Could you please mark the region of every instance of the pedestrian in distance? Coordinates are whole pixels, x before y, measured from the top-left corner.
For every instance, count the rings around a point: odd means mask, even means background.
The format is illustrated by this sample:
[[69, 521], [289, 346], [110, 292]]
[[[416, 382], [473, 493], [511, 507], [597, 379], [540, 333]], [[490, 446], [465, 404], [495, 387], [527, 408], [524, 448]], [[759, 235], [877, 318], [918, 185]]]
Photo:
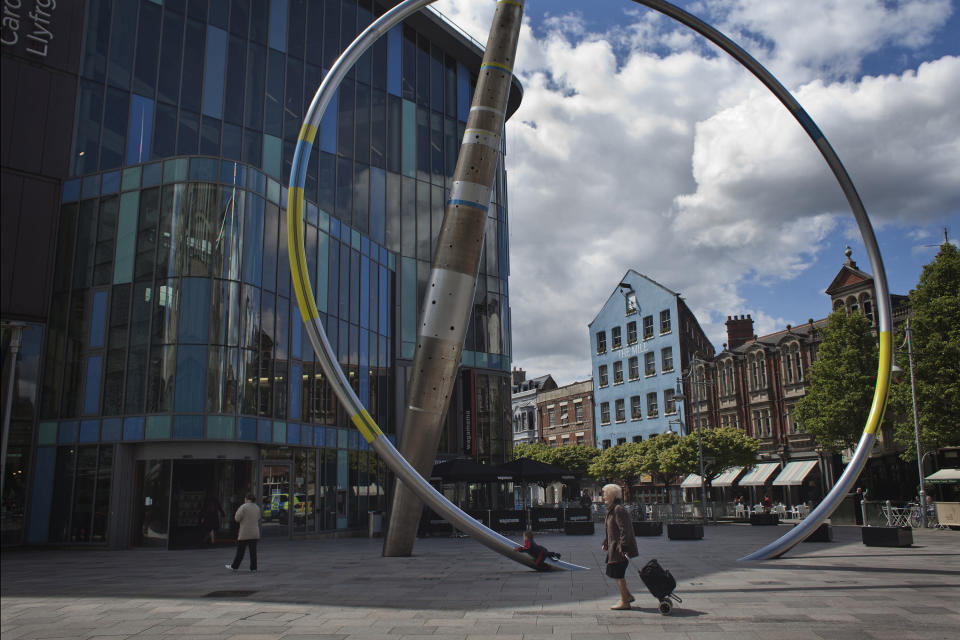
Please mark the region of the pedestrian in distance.
[[215, 544], [215, 533], [220, 527], [220, 518], [226, 516], [217, 498], [212, 495], [208, 495], [201, 513], [201, 521], [202, 543]]
[[579, 502], [581, 507], [587, 509], [591, 509], [592, 503], [592, 499], [590, 494], [588, 490], [584, 489], [581, 494]]
[[249, 548], [250, 556], [250, 573], [257, 573], [257, 543], [260, 537], [260, 530], [261, 512], [256, 503], [256, 496], [252, 493], [247, 493], [245, 502], [237, 509], [234, 518], [239, 525], [236, 554], [232, 563], [224, 566], [236, 573], [242, 563], [246, 549]]
[[607, 507], [605, 522], [605, 537], [601, 549], [607, 552], [606, 561], [606, 575], [614, 580], [619, 590], [620, 598], [617, 604], [611, 607], [612, 610], [629, 610], [631, 602], [635, 600], [626, 583], [625, 574], [630, 558], [638, 556], [638, 550], [629, 513], [623, 504], [621, 487], [615, 484], [608, 484], [602, 488], [602, 497]]

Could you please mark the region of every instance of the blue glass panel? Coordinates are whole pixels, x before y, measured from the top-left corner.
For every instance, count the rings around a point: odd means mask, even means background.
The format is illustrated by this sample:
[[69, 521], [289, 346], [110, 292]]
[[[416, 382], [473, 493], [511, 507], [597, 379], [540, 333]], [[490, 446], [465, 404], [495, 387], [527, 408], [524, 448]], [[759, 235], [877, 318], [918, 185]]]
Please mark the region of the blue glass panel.
[[[177, 351], [176, 377], [175, 388], [174, 411], [179, 412], [199, 412], [204, 410], [206, 381], [207, 351], [206, 346], [180, 346]], [[209, 297], [205, 305], [209, 308]]]
[[326, 313], [328, 309], [327, 303], [328, 289], [328, 279], [329, 249], [330, 237], [325, 233], [318, 233], [316, 271], [314, 279], [315, 291], [315, 297], [319, 311]]
[[210, 280], [206, 278], [183, 278], [181, 288], [181, 295], [179, 333], [178, 340], [182, 343], [199, 343], [206, 344], [208, 339], [210, 303]]
[[300, 444], [300, 424], [290, 423], [286, 427], [286, 440], [287, 444]]
[[362, 255], [366, 256], [370, 256], [370, 242], [367, 236], [361, 235], [360, 238], [360, 250]]
[[79, 424], [75, 421], [70, 421], [66, 422], [63, 422], [58, 425], [58, 444], [72, 444], [77, 441]]
[[417, 267], [415, 258], [402, 257], [401, 262], [401, 341], [406, 342], [414, 342], [416, 338], [417, 294], [416, 287], [416, 271]]
[[239, 186], [246, 186], [246, 168], [242, 165], [236, 162], [224, 161], [221, 165], [220, 173], [222, 181], [229, 184], [233, 184]]
[[66, 182], [64, 185], [62, 197], [62, 202], [73, 202], [79, 199], [80, 193], [81, 179], [75, 179]]
[[321, 447], [325, 446], [325, 440], [326, 428], [319, 426], [314, 427], [314, 446]]
[[265, 201], [260, 196], [250, 195], [248, 199], [244, 232], [244, 262], [243, 266], [244, 282], [259, 286], [261, 281], [263, 255], [262, 250], [262, 242], [264, 231], [264, 221]]
[[113, 194], [117, 193], [120, 189], [121, 175], [123, 174], [119, 171], [103, 174], [103, 177], [101, 187], [101, 195]]
[[153, 121], [154, 101], [148, 98], [133, 94], [131, 98], [129, 116], [129, 124], [125, 158], [127, 165], [145, 162], [150, 158], [151, 146], [151, 134]]
[[332, 154], [336, 154], [337, 150], [337, 110], [339, 91], [337, 91], [332, 98], [322, 118], [319, 130], [320, 136], [320, 140], [319, 147], [321, 151]]
[[97, 413], [99, 408], [100, 386], [100, 380], [102, 365], [102, 356], [92, 356], [87, 360], [84, 405], [83, 413], [88, 414]]
[[122, 440], [123, 436], [123, 418], [109, 418], [103, 420], [101, 431], [101, 440], [105, 442], [116, 441]]
[[129, 417], [124, 419], [123, 424], [123, 440], [142, 440], [144, 437], [144, 417]]
[[136, 247], [139, 200], [139, 191], [134, 191], [121, 194], [114, 262], [113, 284], [128, 283], [132, 281]]
[[348, 449], [355, 450], [359, 448], [359, 432], [352, 430], [349, 433], [349, 440]]
[[288, 415], [292, 418], [299, 419], [301, 415], [301, 405], [302, 371], [299, 365], [293, 364], [291, 367], [289, 392]]
[[302, 425], [300, 428], [300, 444], [304, 446], [314, 446], [314, 427], [310, 425]]
[[398, 25], [390, 30], [387, 35], [388, 57], [387, 87], [389, 93], [397, 96], [401, 96], [402, 62], [401, 52], [402, 36], [402, 26]]
[[225, 74], [227, 36], [226, 32], [221, 29], [208, 25], [204, 65], [204, 76], [202, 106], [202, 114], [221, 119], [223, 112], [224, 72]]
[[[221, 120], [213, 117], [205, 116], [201, 120], [199, 154], [204, 155], [218, 155], [220, 151]], [[239, 160], [241, 156], [241, 137], [240, 128], [232, 125], [223, 124], [225, 140], [223, 156], [231, 159]]]
[[94, 174], [83, 178], [81, 193], [81, 198], [85, 199], [95, 197], [99, 194], [99, 190], [100, 174]]
[[93, 301], [91, 313], [90, 325], [89, 346], [92, 348], [99, 348], [104, 346], [104, 333], [106, 318], [105, 319], [107, 295], [107, 291], [96, 291], [93, 296]]
[[204, 416], [200, 415], [187, 415], [185, 416], [175, 416], [173, 420], [173, 439], [201, 439], [203, 435]]
[[270, 5], [268, 43], [270, 47], [282, 51], [286, 51], [287, 47], [287, 32], [288, 0], [271, 0]]
[[370, 376], [366, 374], [370, 370], [369, 355], [369, 332], [361, 329], [359, 333], [359, 390], [358, 394], [361, 401], [365, 406], [370, 406], [370, 385], [369, 387]]
[[386, 172], [381, 168], [371, 168], [370, 185], [370, 236], [373, 241], [381, 245], [384, 243], [385, 231]]
[[389, 272], [385, 266], [379, 266], [379, 294], [378, 298], [379, 308], [379, 322], [380, 332], [385, 335], [389, 335], [390, 330], [389, 313], [389, 307], [390, 297], [388, 288], [389, 276]]
[[270, 442], [272, 439], [273, 425], [272, 421], [264, 419], [257, 420], [257, 440], [260, 442]]
[[317, 206], [313, 204], [308, 202], [306, 206], [306, 220], [310, 225], [317, 226], [318, 224], [318, 210]]
[[194, 158], [190, 160], [189, 175], [189, 179], [192, 181], [217, 182], [218, 176], [218, 161], [213, 158]]
[[53, 482], [56, 452], [56, 447], [38, 447], [34, 463], [34, 471], [31, 489], [31, 497], [30, 520], [27, 536], [28, 543], [47, 543], [53, 487]]
[[272, 424], [272, 442], [279, 444], [285, 443], [286, 441], [287, 423], [280, 421], [274, 421]]
[[248, 188], [265, 197], [266, 193], [267, 177], [255, 168], [249, 168], [247, 178]]
[[85, 420], [80, 423], [78, 442], [97, 442], [99, 439], [99, 420]]
[[294, 312], [294, 316], [291, 328], [291, 357], [299, 360], [302, 356], [302, 328], [303, 324], [299, 313]]
[[268, 174], [278, 179], [282, 177], [283, 162], [282, 157], [282, 147], [281, 140], [277, 137], [265, 133], [263, 137], [262, 156], [262, 168]]
[[244, 417], [239, 418], [238, 431], [238, 439], [242, 440], [255, 441], [258, 439], [257, 434], [257, 422], [256, 418]]

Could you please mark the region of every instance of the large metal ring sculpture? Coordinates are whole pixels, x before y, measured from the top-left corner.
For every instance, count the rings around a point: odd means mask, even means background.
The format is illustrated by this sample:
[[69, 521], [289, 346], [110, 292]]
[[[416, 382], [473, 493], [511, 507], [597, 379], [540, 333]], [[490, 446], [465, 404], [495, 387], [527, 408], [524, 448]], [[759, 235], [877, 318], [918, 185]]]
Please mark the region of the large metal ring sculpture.
[[[333, 65], [314, 96], [301, 129], [293, 159], [288, 193], [287, 222], [291, 273], [298, 305], [310, 340], [322, 368], [330, 381], [335, 394], [359, 432], [393, 472], [429, 506], [459, 529], [494, 551], [531, 567], [533, 559], [515, 549], [515, 542], [482, 525], [450, 502], [417, 473], [381, 431], [354, 392], [340, 366], [320, 320], [307, 267], [304, 237], [304, 188], [310, 153], [325, 110], [348, 71], [368, 48], [395, 25], [435, 0], [407, 0], [398, 4], [366, 28], [343, 52]], [[880, 349], [877, 381], [873, 401], [866, 425], [853, 457], [836, 485], [806, 519], [784, 536], [742, 559], [755, 560], [779, 557], [805, 538], [830, 516], [856, 480], [865, 464], [884, 413], [890, 378], [892, 343], [889, 295], [885, 272], [876, 239], [864, 207], [846, 170], [820, 130], [791, 94], [757, 61], [744, 50], [713, 27], [670, 3], [657, 0], [633, 0], [672, 18], [691, 28], [721, 48], [757, 77], [787, 108], [815, 143], [840, 184], [859, 227], [874, 274]], [[580, 569], [584, 567], [552, 560], [551, 567], [561, 569]]]

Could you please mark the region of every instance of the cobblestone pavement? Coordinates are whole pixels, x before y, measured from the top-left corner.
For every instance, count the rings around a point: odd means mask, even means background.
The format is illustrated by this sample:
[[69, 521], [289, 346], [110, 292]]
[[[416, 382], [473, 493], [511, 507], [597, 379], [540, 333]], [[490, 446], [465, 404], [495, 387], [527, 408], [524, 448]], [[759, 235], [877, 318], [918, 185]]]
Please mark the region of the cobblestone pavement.
[[603, 573], [599, 537], [541, 534], [537, 541], [592, 571], [537, 573], [514, 563], [465, 538], [418, 539], [413, 558], [382, 558], [380, 539], [262, 541], [258, 574], [224, 569], [233, 556], [231, 547], [176, 551], [140, 549], [125, 551], [79, 550], [11, 550], [3, 552], [0, 628], [3, 640], [39, 639], [362, 640], [396, 639], [471, 640], [703, 639], [851, 640], [856, 639], [960, 639], [960, 531], [915, 530], [912, 548], [865, 547], [855, 527], [835, 527], [833, 543], [803, 543], [781, 560], [739, 563], [738, 559], [785, 532], [787, 527], [708, 526], [704, 541], [672, 541], [666, 538], [639, 538], [642, 559], [655, 557], [676, 576], [683, 601], [670, 616], [663, 616], [633, 570], [627, 578], [637, 599], [631, 611], [610, 611], [617, 589]]

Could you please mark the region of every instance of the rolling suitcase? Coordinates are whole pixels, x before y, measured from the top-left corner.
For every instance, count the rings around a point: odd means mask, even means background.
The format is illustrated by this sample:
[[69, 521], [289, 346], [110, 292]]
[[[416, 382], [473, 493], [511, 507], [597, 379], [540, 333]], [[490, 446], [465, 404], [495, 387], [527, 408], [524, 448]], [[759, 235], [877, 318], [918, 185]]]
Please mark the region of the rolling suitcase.
[[682, 602], [682, 599], [673, 592], [676, 587], [676, 582], [671, 573], [660, 566], [656, 559], [652, 559], [638, 571], [641, 579], [652, 595], [660, 602], [659, 611], [664, 615], [669, 615], [673, 607], [673, 601]]

